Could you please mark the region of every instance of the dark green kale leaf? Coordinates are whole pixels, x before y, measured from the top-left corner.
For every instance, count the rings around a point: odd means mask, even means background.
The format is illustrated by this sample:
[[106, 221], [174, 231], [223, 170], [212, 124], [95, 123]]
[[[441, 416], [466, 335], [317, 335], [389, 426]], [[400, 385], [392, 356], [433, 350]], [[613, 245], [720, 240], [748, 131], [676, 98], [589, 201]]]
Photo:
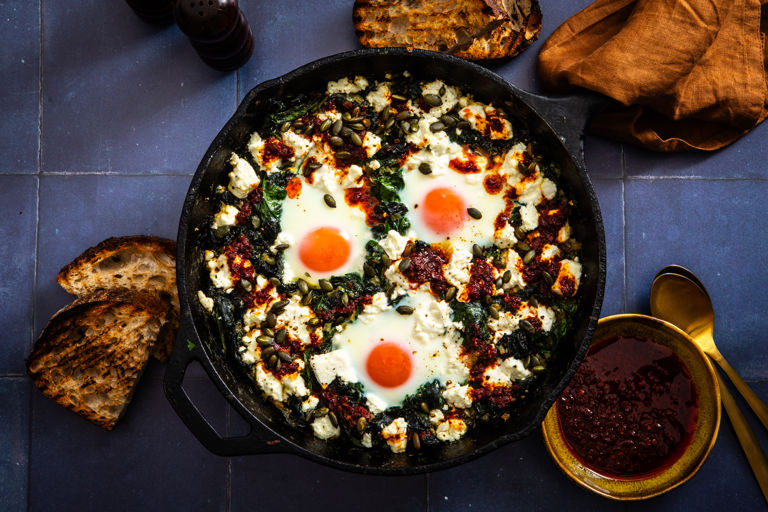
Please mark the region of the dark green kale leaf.
[[506, 152], [517, 143], [515, 139], [492, 139], [485, 137], [479, 132], [471, 128], [462, 129], [459, 134], [455, 126], [446, 130], [446, 133], [451, 141], [458, 144], [465, 144], [470, 148], [474, 150], [480, 149], [491, 155], [500, 155]]
[[309, 96], [305, 94], [299, 94], [276, 98], [269, 98], [265, 103], [267, 115], [263, 117], [263, 120], [257, 131], [264, 136], [267, 134], [274, 136], [279, 136], [281, 127], [287, 122], [292, 122], [306, 114], [317, 110], [326, 98], [322, 95]]

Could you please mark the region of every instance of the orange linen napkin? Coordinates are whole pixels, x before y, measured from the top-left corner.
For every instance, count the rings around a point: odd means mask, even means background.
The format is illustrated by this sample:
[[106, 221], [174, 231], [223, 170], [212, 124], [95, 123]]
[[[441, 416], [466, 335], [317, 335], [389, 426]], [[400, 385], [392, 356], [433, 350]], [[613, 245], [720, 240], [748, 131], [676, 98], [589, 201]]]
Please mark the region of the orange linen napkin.
[[768, 29], [768, 0], [597, 0], [594, 4], [573, 16], [557, 29], [544, 44], [539, 54], [538, 69], [540, 81], [547, 91], [562, 93], [576, 87], [591, 89], [618, 100], [622, 104], [596, 116], [591, 123], [592, 132], [659, 151], [715, 150], [731, 143], [763, 121], [768, 114], [768, 52], [766, 40]]

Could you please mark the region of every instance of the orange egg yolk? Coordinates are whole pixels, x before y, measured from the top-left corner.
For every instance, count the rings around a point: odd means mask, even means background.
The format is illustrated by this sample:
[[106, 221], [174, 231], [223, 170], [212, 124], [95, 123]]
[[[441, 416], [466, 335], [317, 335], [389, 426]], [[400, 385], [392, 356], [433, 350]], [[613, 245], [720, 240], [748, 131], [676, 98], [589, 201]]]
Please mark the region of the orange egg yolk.
[[349, 259], [352, 249], [350, 238], [345, 232], [333, 227], [322, 227], [309, 232], [301, 241], [298, 249], [300, 261], [309, 269], [320, 272], [328, 272], [340, 268]]
[[366, 370], [371, 379], [377, 384], [383, 387], [396, 387], [404, 383], [409, 379], [412, 369], [412, 363], [409, 353], [398, 344], [393, 342], [383, 342], [375, 347], [369, 354], [366, 363]]
[[467, 216], [465, 201], [455, 192], [449, 188], [442, 187], [433, 189], [427, 193], [420, 208], [422, 218], [427, 227], [437, 234], [449, 234], [459, 229], [464, 222]]

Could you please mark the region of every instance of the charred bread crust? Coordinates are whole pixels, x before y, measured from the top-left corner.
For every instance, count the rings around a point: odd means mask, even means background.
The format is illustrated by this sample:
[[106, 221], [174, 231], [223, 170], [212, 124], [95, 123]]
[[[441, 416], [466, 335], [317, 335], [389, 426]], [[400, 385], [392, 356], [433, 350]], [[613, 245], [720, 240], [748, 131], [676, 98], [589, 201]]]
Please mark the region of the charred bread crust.
[[374, 47], [394, 46], [424, 49], [452, 54], [458, 57], [474, 60], [497, 60], [517, 55], [537, 39], [541, 28], [541, 11], [537, 0], [515, 0], [485, 1], [477, 0], [415, 1], [406, 4], [393, 0], [356, 0], [353, 10], [353, 20], [358, 38], [363, 46]]
[[99, 290], [91, 296], [78, 299], [55, 314], [43, 330], [26, 361], [27, 372], [37, 387], [47, 396], [66, 408], [105, 429], [111, 430], [123, 415], [145, 368], [170, 305], [150, 294], [125, 290]]

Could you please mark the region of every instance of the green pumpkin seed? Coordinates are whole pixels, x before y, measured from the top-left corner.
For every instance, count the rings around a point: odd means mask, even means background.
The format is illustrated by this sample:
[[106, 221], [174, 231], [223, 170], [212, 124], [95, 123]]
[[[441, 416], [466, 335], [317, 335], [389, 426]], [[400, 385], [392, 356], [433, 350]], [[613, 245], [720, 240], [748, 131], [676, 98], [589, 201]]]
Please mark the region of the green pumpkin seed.
[[415, 133], [418, 131], [419, 127], [419, 122], [416, 118], [416, 120], [413, 120], [410, 124], [409, 132], [411, 133]]
[[292, 128], [298, 130], [302, 129], [305, 125], [305, 123], [300, 119], [296, 119], [291, 125]]
[[473, 256], [476, 258], [482, 258], [484, 255], [483, 250], [481, 246], [477, 244], [473, 244], [472, 251]]
[[260, 256], [260, 259], [269, 265], [275, 265], [276, 261], [271, 255], [265, 253]]
[[535, 296], [530, 296], [528, 300], [529, 305], [533, 307], [538, 307], [539, 305], [539, 303]]
[[362, 122], [365, 129], [369, 129], [370, 128], [372, 123], [370, 119], [369, 118], [365, 118]]
[[410, 124], [409, 122], [404, 120], [405, 121], [401, 121], [399, 126], [402, 132], [405, 134], [409, 133], [410, 129]]
[[412, 253], [414, 246], [414, 244], [410, 244], [410, 242], [405, 248], [403, 252], [403, 256], [406, 257], [410, 257]]
[[289, 130], [291, 126], [291, 122], [289, 121], [287, 121], [281, 125], [280, 130], [283, 133]]
[[543, 279], [548, 286], [550, 286], [554, 284], [554, 279], [551, 274], [550, 274], [546, 271], [542, 271], [541, 275]]
[[260, 217], [256, 216], [253, 216], [251, 219], [251, 223], [253, 227], [257, 229], [260, 228], [261, 224], [261, 220]]
[[352, 112], [352, 116], [355, 117], [356, 117], [359, 115], [360, 111], [360, 106], [355, 106]]
[[365, 129], [365, 125], [359, 122], [358, 122], [356, 123], [352, 123], [348, 125], [349, 128], [355, 131], [361, 131]]
[[240, 283], [241, 287], [247, 292], [248, 292], [252, 291], [253, 287], [252, 283], [250, 281], [246, 280], [241, 280]]
[[346, 151], [339, 151], [335, 153], [335, 157], [339, 160], [346, 160], [350, 158], [352, 156], [350, 152]]
[[326, 416], [331, 411], [326, 407], [320, 407], [315, 410], [315, 416], [319, 418], [322, 417]]
[[401, 305], [396, 308], [396, 310], [399, 314], [404, 315], [409, 315], [413, 314], [414, 310], [414, 308], [410, 306], [405, 305]]
[[256, 340], [258, 345], [264, 347], [269, 347], [273, 342], [273, 341], [272, 337], [265, 335], [261, 335], [256, 338]]
[[442, 84], [438, 92], [439, 96], [444, 96], [447, 91], [446, 88], [445, 84]]
[[442, 99], [438, 95], [432, 94], [425, 94], [424, 98], [427, 104], [433, 107], [441, 106], [443, 103]]
[[320, 279], [319, 281], [319, 285], [322, 290], [326, 292], [330, 292], [333, 290], [333, 286], [331, 282], [329, 280], [325, 279]]
[[527, 233], [526, 232], [522, 227], [519, 226], [515, 228], [514, 232], [517, 239], [522, 241], [523, 240], [527, 237]]
[[411, 264], [411, 259], [408, 257], [404, 257], [400, 262], [398, 266], [399, 271], [403, 273], [407, 271], [410, 268]]
[[395, 118], [391, 118], [385, 123], [384, 128], [385, 131], [390, 129], [394, 124], [396, 121], [396, 119]]
[[276, 315], [278, 315], [283, 312], [289, 303], [289, 301], [287, 300], [282, 300], [274, 303], [271, 307], [271, 311]]
[[458, 121], [456, 127], [461, 130], [471, 129], [471, 125], [468, 121], [464, 120], [460, 120], [462, 121]]
[[445, 296], [445, 300], [448, 302], [452, 301], [455, 297], [457, 292], [457, 288], [452, 286], [446, 292]]
[[349, 137], [352, 143], [357, 146], [362, 146], [363, 143], [362, 140], [358, 134], [354, 132], [352, 132]]
[[270, 277], [268, 280], [269, 283], [275, 288], [276, 288], [280, 287], [282, 283], [281, 282], [277, 277]]
[[481, 219], [482, 217], [482, 213], [479, 209], [472, 207], [468, 208], [467, 207], [467, 212], [470, 216], [471, 217], [477, 220]]
[[333, 124], [331, 128], [331, 134], [334, 136], [338, 136], [343, 126], [343, 123], [341, 119], [337, 119]]
[[395, 100], [402, 101], [407, 101], [407, 99], [406, 97], [399, 94], [391, 94], [391, 98]]
[[390, 109], [386, 106], [382, 111], [381, 115], [380, 116], [380, 120], [382, 123], [388, 121], [390, 117]]
[[306, 306], [310, 304], [313, 298], [314, 294], [313, 290], [311, 290], [301, 299], [300, 303], [302, 306]]
[[280, 243], [274, 247], [275, 251], [280, 252], [284, 251], [290, 247], [290, 244], [286, 243]]
[[293, 359], [291, 355], [287, 352], [283, 351], [278, 351], [277, 354], [281, 361], [285, 363], [291, 363]]
[[367, 278], [371, 278], [375, 276], [375, 271], [373, 267], [367, 262], [366, 261], [363, 265], [363, 270], [364, 274]]
[[325, 132], [326, 131], [332, 126], [333, 122], [334, 121], [330, 118], [326, 118], [321, 124], [319, 128], [321, 132]]
[[267, 327], [271, 328], [275, 326], [277, 322], [277, 318], [275, 314], [270, 312], [268, 312], [265, 318], [264, 323], [265, 323]]
[[444, 115], [440, 117], [440, 121], [447, 127], [449, 128], [455, 126], [457, 122], [456, 119], [451, 116], [447, 115]]
[[420, 406], [423, 412], [429, 414], [430, 410], [430, 409], [427, 403], [425, 402], [421, 402]]
[[504, 278], [500, 277], [496, 279], [494, 284], [496, 289], [501, 289], [504, 283], [503, 279]]
[[421, 448], [421, 443], [419, 435], [417, 432], [413, 432], [412, 437], [411, 436], [413, 446], [415, 450], [420, 450]]
[[329, 412], [328, 416], [334, 428], [337, 428], [339, 425], [338, 420], [335, 414], [336, 413], [330, 412]]
[[348, 112], [344, 112], [342, 115], [342, 120], [347, 122], [351, 119], [352, 115]]
[[511, 279], [512, 278], [512, 274], [511, 270], [507, 270], [503, 273], [502, 278], [502, 279], [504, 283], [508, 283]]
[[262, 351], [261, 356], [262, 354], [262, 358], [267, 358], [267, 359], [274, 355], [276, 351], [275, 347], [271, 346], [269, 346], [263, 350]]
[[526, 253], [523, 257], [522, 259], [523, 263], [527, 265], [528, 264], [535, 258], [536, 254], [535, 250], [532, 249]]
[[532, 323], [528, 320], [527, 319], [523, 319], [521, 320], [520, 320], [519, 324], [521, 328], [529, 333], [533, 333], [535, 332], [535, 328]]
[[297, 282], [297, 286], [299, 291], [302, 296], [306, 295], [309, 291], [309, 287], [307, 283], [307, 282], [300, 278]]
[[325, 194], [323, 197], [325, 204], [331, 208], [336, 208], [337, 205], [335, 199], [329, 194]]
[[276, 371], [280, 371], [280, 370], [282, 366], [281, 360], [279, 358], [275, 360], [274, 367]]
[[320, 324], [321, 322], [321, 320], [319, 318], [313, 317], [307, 323], [309, 326], [314, 327]]
[[262, 329], [262, 334], [267, 336], [274, 337], [275, 334], [273, 329], [269, 327], [267, 327]]
[[332, 147], [337, 148], [342, 147], [344, 143], [342, 138], [338, 136], [333, 136], [329, 139], [329, 143]]
[[446, 128], [445, 124], [439, 121], [430, 124], [429, 127], [430, 131], [434, 133], [442, 131]]
[[499, 308], [495, 308], [491, 307], [487, 310], [489, 311], [489, 315], [494, 319], [499, 319], [500, 317], [500, 313], [498, 309]]
[[347, 306], [349, 302], [349, 297], [348, 293], [344, 292], [341, 297], [341, 301], [343, 306]]
[[344, 138], [347, 138], [353, 133], [351, 129], [347, 127], [343, 127], [339, 135]]
[[275, 335], [275, 339], [276, 343], [282, 345], [286, 342], [287, 338], [287, 333], [286, 329], [282, 329], [278, 331], [277, 331]]
[[520, 251], [523, 252], [527, 252], [531, 250], [531, 248], [527, 243], [520, 241], [515, 244], [515, 248]]
[[363, 417], [362, 416], [357, 420], [356, 427], [358, 433], [363, 434], [365, 431], [367, 427], [367, 420]]
[[412, 116], [409, 110], [404, 110], [402, 111], [397, 113], [395, 117], [395, 120], [400, 121], [404, 120]]
[[382, 253], [381, 257], [380, 258], [381, 264], [385, 266], [385, 267], [389, 267], [391, 264], [391, 260], [387, 253]]
[[432, 172], [432, 168], [430, 164], [426, 162], [422, 162], [419, 166], [418, 169], [422, 174], [427, 175], [431, 174]]

